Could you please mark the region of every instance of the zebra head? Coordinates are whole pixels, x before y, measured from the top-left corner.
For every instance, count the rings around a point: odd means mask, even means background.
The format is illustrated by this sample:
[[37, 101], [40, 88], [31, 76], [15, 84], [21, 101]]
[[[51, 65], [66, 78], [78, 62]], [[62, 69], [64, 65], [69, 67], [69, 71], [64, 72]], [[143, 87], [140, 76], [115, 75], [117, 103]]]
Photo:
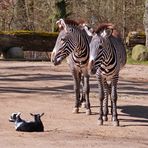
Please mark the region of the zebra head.
[[77, 45], [76, 37], [74, 36], [73, 35], [73, 29], [70, 25], [66, 24], [64, 20], [62, 19], [61, 19], [56, 22], [56, 24], [57, 24], [60, 31], [60, 32], [56, 41], [56, 42], [55, 46], [51, 55], [51, 59], [54, 64], [55, 65], [59, 65], [62, 61], [64, 59], [74, 50]]
[[88, 64], [89, 73], [92, 74], [96, 74], [96, 72], [98, 68], [97, 66], [96, 68], [96, 63], [98, 66], [99, 62], [98, 64], [99, 60], [103, 57], [99, 57], [103, 54], [101, 54], [102, 50], [106, 48], [105, 46], [105, 42], [104, 42], [106, 39], [107, 38], [112, 34], [112, 30], [106, 29], [108, 30], [104, 30], [98, 34], [98, 33], [93, 34], [92, 39], [89, 45], [90, 47], [89, 63]]

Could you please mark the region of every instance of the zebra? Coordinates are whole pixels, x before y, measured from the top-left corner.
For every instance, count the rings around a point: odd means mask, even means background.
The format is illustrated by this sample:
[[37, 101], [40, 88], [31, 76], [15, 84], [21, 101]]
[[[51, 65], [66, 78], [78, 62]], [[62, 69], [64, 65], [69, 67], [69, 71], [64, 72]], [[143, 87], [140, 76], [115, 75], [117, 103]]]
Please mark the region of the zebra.
[[[85, 103], [86, 110], [86, 114], [89, 115], [91, 114], [90, 104], [89, 97], [90, 88], [89, 85], [88, 63], [89, 59], [89, 51], [90, 53], [89, 44], [92, 37], [87, 34], [86, 32], [87, 28], [72, 20], [66, 20], [60, 19], [55, 23], [57, 24], [60, 31], [54, 48], [51, 55], [51, 59], [55, 66], [60, 64], [63, 60], [63, 59], [67, 58], [68, 64], [70, 68], [74, 82], [75, 101], [75, 105], [73, 109], [73, 113], [78, 113], [79, 111], [79, 107], [81, 106], [81, 102], [85, 100], [86, 100], [86, 105]], [[80, 84], [82, 81], [82, 99], [80, 99]]]
[[111, 109], [113, 125], [115, 126], [119, 126], [119, 123], [117, 111], [117, 86], [120, 69], [126, 64], [126, 51], [123, 43], [119, 34], [115, 28], [110, 24], [104, 24], [99, 27], [98, 28], [93, 35], [92, 39], [90, 43], [90, 54], [88, 68], [89, 66], [89, 72], [92, 74], [96, 74], [97, 82], [98, 80], [99, 94], [99, 98], [100, 106], [98, 122], [99, 125], [103, 125], [103, 120], [106, 121], [108, 120], [108, 96], [110, 93], [111, 101]]

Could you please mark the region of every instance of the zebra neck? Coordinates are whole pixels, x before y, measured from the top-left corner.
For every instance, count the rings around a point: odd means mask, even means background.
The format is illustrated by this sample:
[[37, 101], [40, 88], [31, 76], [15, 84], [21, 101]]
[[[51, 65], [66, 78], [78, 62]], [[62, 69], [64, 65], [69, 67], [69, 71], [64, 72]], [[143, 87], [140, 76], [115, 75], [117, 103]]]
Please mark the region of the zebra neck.
[[84, 67], [87, 63], [88, 65], [89, 55], [90, 50], [89, 48], [90, 38], [84, 30], [78, 30], [77, 34], [75, 34], [75, 39], [77, 39], [77, 43], [75, 44], [76, 46], [74, 50], [71, 55], [73, 63], [79, 67]]
[[79, 67], [84, 67], [87, 63], [88, 65], [89, 57], [89, 49], [85, 48], [84, 49], [80, 49], [79, 51], [79, 55], [78, 52], [72, 53], [72, 61]]

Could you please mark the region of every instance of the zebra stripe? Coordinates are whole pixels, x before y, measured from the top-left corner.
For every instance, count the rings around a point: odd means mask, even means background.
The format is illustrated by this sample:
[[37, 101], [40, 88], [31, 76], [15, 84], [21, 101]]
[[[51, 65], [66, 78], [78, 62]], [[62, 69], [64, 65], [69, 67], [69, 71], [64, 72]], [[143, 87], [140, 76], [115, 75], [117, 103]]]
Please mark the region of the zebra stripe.
[[[104, 117], [104, 120], [107, 120], [108, 108], [108, 97], [109, 93], [111, 95], [112, 117], [112, 118], [114, 125], [118, 126], [119, 122], [117, 116], [117, 105], [116, 107], [117, 99], [117, 87], [119, 72], [121, 68], [125, 65], [126, 61], [126, 52], [122, 42], [121, 41], [119, 37], [114, 37], [112, 34], [112, 30], [109, 31], [111, 32], [106, 32], [110, 30], [103, 29], [103, 35], [102, 33], [98, 33], [94, 35], [90, 43], [90, 53], [89, 68], [91, 73], [96, 74], [96, 75], [98, 82], [99, 92], [100, 108], [100, 112], [98, 121], [102, 126]], [[110, 81], [110, 85], [108, 81], [108, 79]], [[104, 107], [103, 109], [103, 105], [104, 103]]]
[[[79, 24], [75, 22], [70, 20], [65, 20], [61, 19], [56, 23], [58, 24], [60, 28], [60, 32], [55, 45], [54, 49], [52, 53], [52, 62], [56, 65], [60, 64], [64, 58], [65, 59], [67, 56], [69, 65], [74, 81], [75, 101], [75, 105], [74, 112], [78, 112], [80, 105], [83, 100], [85, 100], [85, 96], [86, 98], [86, 113], [89, 114], [91, 113], [90, 107], [89, 96], [89, 76], [87, 67], [88, 65], [90, 48], [89, 50], [89, 44], [91, 39], [92, 38], [88, 36], [86, 32], [82, 26], [79, 26]], [[83, 92], [82, 97], [82, 101], [80, 99], [80, 86], [81, 80], [84, 85], [83, 87], [82, 85]]]

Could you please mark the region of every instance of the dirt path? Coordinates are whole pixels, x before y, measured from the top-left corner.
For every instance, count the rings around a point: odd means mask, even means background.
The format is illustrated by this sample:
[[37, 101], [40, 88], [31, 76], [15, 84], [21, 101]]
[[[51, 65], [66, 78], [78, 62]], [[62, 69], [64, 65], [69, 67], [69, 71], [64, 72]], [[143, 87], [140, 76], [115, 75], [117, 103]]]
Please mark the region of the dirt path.
[[[95, 77], [91, 77], [91, 90], [90, 99], [92, 107], [92, 116], [86, 116], [83, 108], [78, 115], [72, 114], [72, 108], [74, 104], [73, 93], [73, 82], [70, 73], [66, 64], [62, 64], [61, 66], [55, 67], [50, 63], [46, 62], [7, 62], [1, 61], [0, 68], [0, 114], [0, 148], [53, 148], [106, 148], [148, 148], [148, 66], [127, 65], [121, 72], [121, 75], [119, 83], [119, 87], [118, 110], [120, 122], [120, 127], [113, 127], [109, 117], [109, 121], [105, 122], [104, 126], [98, 126], [97, 123], [98, 112], [97, 85]], [[8, 122], [9, 115], [13, 112], [18, 112], [18, 111], [22, 112], [22, 117], [26, 119], [31, 119], [30, 112], [44, 112], [45, 114], [42, 119], [45, 127], [45, 132], [41, 133], [30, 133], [16, 132], [12, 123]]]

